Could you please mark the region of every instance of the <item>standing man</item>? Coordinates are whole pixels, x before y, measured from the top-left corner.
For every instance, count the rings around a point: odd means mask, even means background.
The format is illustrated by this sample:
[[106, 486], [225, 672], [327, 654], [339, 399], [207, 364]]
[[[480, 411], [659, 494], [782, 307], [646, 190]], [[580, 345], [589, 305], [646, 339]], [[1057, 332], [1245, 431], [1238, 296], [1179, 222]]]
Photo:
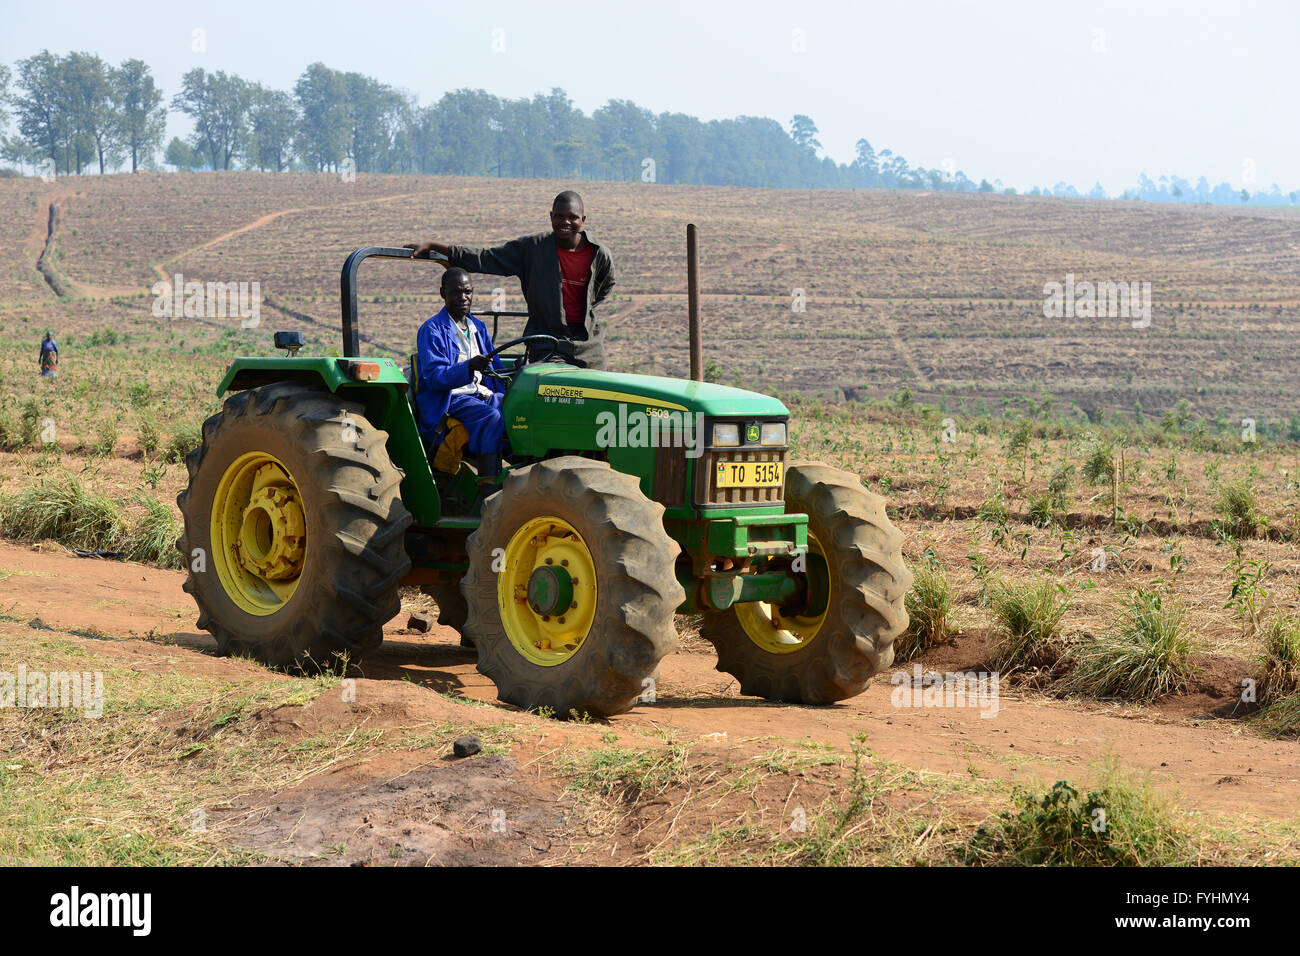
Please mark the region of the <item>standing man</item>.
[[47, 329], [40, 345], [39, 367], [41, 377], [57, 377], [58, 356], [58, 349], [57, 342], [53, 339], [51, 331]]
[[[605, 369], [604, 327], [596, 312], [614, 285], [611, 257], [605, 248], [592, 241], [584, 230], [585, 212], [581, 197], [574, 191], [565, 191], [556, 196], [550, 211], [551, 232], [522, 237], [493, 248], [475, 248], [432, 241], [406, 244], [417, 256], [432, 251], [448, 256], [450, 266], [476, 273], [519, 277], [529, 313], [524, 335], [545, 334], [574, 341], [576, 357], [592, 368]], [[535, 355], [541, 348], [530, 349]]]

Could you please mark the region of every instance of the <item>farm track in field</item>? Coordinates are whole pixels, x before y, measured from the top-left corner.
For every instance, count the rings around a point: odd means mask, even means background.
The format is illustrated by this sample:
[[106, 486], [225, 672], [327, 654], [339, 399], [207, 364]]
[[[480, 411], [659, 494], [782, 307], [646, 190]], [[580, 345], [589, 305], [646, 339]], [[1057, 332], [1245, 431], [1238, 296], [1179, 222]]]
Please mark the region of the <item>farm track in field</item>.
[[[687, 740], [708, 741], [746, 760], [779, 744], [843, 747], [857, 734], [866, 733], [873, 749], [890, 760], [942, 778], [961, 779], [977, 767], [980, 775], [1031, 785], [1082, 775], [1109, 753], [1127, 767], [1149, 775], [1158, 787], [1205, 811], [1247, 812], [1278, 820], [1293, 819], [1300, 796], [1300, 765], [1293, 742], [1268, 740], [1243, 732], [1237, 721], [1218, 719], [1189, 720], [1157, 707], [1128, 707], [1099, 703], [1061, 703], [1004, 684], [996, 718], [986, 720], [976, 708], [901, 709], [892, 705], [888, 677], [878, 679], [863, 695], [827, 708], [785, 705], [738, 697], [734, 679], [713, 669], [714, 657], [694, 645], [663, 659], [657, 700], [609, 721], [613, 730], [674, 731]], [[44, 553], [0, 541], [0, 604], [9, 620], [38, 620], [40, 625], [83, 638], [86, 650], [93, 655], [103, 642], [133, 641], [142, 666], [180, 670], [208, 667], [214, 644], [209, 636], [192, 630], [193, 607], [181, 588], [184, 574], [119, 563]], [[509, 715], [514, 709], [495, 704], [495, 687], [476, 671], [473, 652], [459, 647], [456, 632], [435, 626], [427, 635], [405, 632], [405, 612], [387, 625], [385, 645], [355, 671], [360, 683], [391, 682], [488, 703]], [[978, 651], [946, 649], [919, 665], [953, 671], [978, 666]], [[273, 681], [274, 673], [246, 663], [240, 666]]]

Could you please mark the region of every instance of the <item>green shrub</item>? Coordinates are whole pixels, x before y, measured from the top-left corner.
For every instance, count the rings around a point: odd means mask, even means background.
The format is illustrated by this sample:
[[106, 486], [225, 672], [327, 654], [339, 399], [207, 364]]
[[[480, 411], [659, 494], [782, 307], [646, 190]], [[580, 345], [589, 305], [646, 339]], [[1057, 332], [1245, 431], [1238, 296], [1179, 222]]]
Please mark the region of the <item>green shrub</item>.
[[958, 854], [964, 862], [977, 865], [1046, 866], [1149, 866], [1196, 863], [1196, 853], [1186, 827], [1145, 780], [1140, 785], [1127, 782], [1112, 770], [1102, 786], [1083, 795], [1066, 781], [1059, 781], [1042, 796], [1018, 789], [1014, 797], [1016, 809], [1002, 814], [996, 822], [982, 826]]
[[164, 458], [182, 463], [191, 451], [199, 447], [202, 441], [202, 431], [200, 425], [191, 423], [182, 423], [173, 433], [165, 450]]
[[142, 381], [131, 384], [128, 393], [128, 398], [130, 403], [133, 407], [138, 409], [147, 407], [152, 402], [153, 396], [152, 390], [150, 386], [147, 382]]
[[1033, 436], [1033, 422], [1024, 417], [1018, 421], [1012, 429], [1008, 437], [1006, 449], [1008, 456], [1024, 455], [1028, 452]]
[[1050, 492], [1031, 496], [1028, 501], [1027, 516], [1031, 524], [1041, 528], [1049, 527], [1057, 522], [1058, 513], [1054, 496]]
[[7, 449], [20, 446], [22, 441], [22, 433], [19, 419], [9, 407], [7, 403], [0, 401], [0, 448]]
[[162, 435], [156, 419], [151, 412], [142, 412], [138, 417], [137, 429], [139, 443], [146, 455], [152, 457], [158, 449], [162, 439]]
[[997, 582], [990, 591], [992, 612], [1001, 632], [993, 648], [990, 663], [1000, 670], [1007, 671], [1026, 666], [1041, 666], [1049, 662], [1049, 656], [1058, 637], [1060, 624], [1070, 600], [1063, 589], [1050, 580], [1044, 579], [1037, 582], [1020, 584]]
[[1112, 444], [1093, 439], [1084, 445], [1084, 461], [1082, 467], [1082, 474], [1085, 480], [1092, 484], [1106, 484], [1111, 482], [1114, 469], [1114, 449]]
[[1096, 637], [1071, 655], [1074, 666], [1063, 685], [1067, 692], [1093, 697], [1129, 700], [1149, 700], [1185, 689], [1193, 672], [1190, 657], [1195, 647], [1186, 627], [1186, 607], [1177, 599], [1156, 591], [1138, 589], [1128, 600], [1117, 619], [1105, 633]]
[[1004, 524], [1008, 520], [1009, 514], [1000, 492], [982, 502], [977, 515], [982, 520], [989, 521], [999, 524]]
[[17, 445], [21, 447], [35, 447], [40, 444], [41, 422], [44, 416], [35, 399], [30, 397], [24, 404], [21, 411]]
[[99, 419], [96, 424], [94, 438], [88, 448], [93, 454], [107, 457], [113, 456], [119, 436], [118, 419], [111, 415]]

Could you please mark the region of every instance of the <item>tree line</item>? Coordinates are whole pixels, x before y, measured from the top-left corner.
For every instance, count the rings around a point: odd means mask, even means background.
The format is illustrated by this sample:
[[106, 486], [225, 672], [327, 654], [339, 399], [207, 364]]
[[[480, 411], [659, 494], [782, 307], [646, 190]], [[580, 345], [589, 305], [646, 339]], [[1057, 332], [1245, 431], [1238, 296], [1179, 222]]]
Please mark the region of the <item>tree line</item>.
[[[74, 52], [61, 56], [45, 51], [17, 62], [13, 71], [0, 64], [0, 134], [6, 133], [10, 111], [16, 121], [16, 135], [0, 135], [0, 160], [62, 175], [155, 167], [160, 151], [166, 164], [182, 170], [326, 171], [348, 173], [414, 173], [561, 179], [634, 180], [671, 184], [732, 185], [784, 188], [883, 188], [1015, 193], [998, 180], [974, 182], [956, 168], [926, 169], [887, 149], [877, 152], [866, 138], [858, 139], [854, 160], [842, 164], [819, 154], [818, 129], [809, 115], [795, 115], [786, 128], [771, 118], [745, 116], [707, 122], [683, 113], [654, 113], [628, 100], [613, 99], [586, 115], [561, 89], [513, 100], [475, 89], [448, 90], [432, 105], [367, 75], [334, 70], [319, 62], [307, 66], [290, 91], [273, 89], [222, 71], [189, 70], [168, 102], [143, 60], [129, 59], [115, 67], [91, 53]], [[1297, 193], [1237, 191], [1225, 183], [1211, 189], [1203, 177], [1195, 187], [1178, 178], [1161, 177], [1159, 187], [1146, 177], [1122, 197], [1174, 202], [1296, 203]], [[194, 131], [163, 146], [168, 108], [190, 118]], [[1081, 195], [1071, 185], [1060, 183], [1050, 188], [1033, 188], [1030, 195]], [[1107, 199], [1100, 185], [1085, 195]]]

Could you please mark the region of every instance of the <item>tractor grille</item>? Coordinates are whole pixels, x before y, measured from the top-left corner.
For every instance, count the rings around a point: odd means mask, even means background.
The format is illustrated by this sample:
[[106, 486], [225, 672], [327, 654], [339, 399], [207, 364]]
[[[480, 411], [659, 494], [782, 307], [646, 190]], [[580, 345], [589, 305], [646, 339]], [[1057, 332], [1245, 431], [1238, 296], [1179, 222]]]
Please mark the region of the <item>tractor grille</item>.
[[783, 449], [752, 449], [736, 448], [723, 451], [706, 451], [698, 461], [695, 494], [696, 502], [701, 505], [724, 506], [781, 504], [784, 500], [783, 487], [756, 488], [715, 488], [716, 464], [718, 460], [754, 462], [786, 461], [787, 452]]
[[686, 502], [686, 477], [687, 471], [684, 447], [660, 447], [656, 451], [653, 493], [653, 499], [667, 508], [684, 506]]

